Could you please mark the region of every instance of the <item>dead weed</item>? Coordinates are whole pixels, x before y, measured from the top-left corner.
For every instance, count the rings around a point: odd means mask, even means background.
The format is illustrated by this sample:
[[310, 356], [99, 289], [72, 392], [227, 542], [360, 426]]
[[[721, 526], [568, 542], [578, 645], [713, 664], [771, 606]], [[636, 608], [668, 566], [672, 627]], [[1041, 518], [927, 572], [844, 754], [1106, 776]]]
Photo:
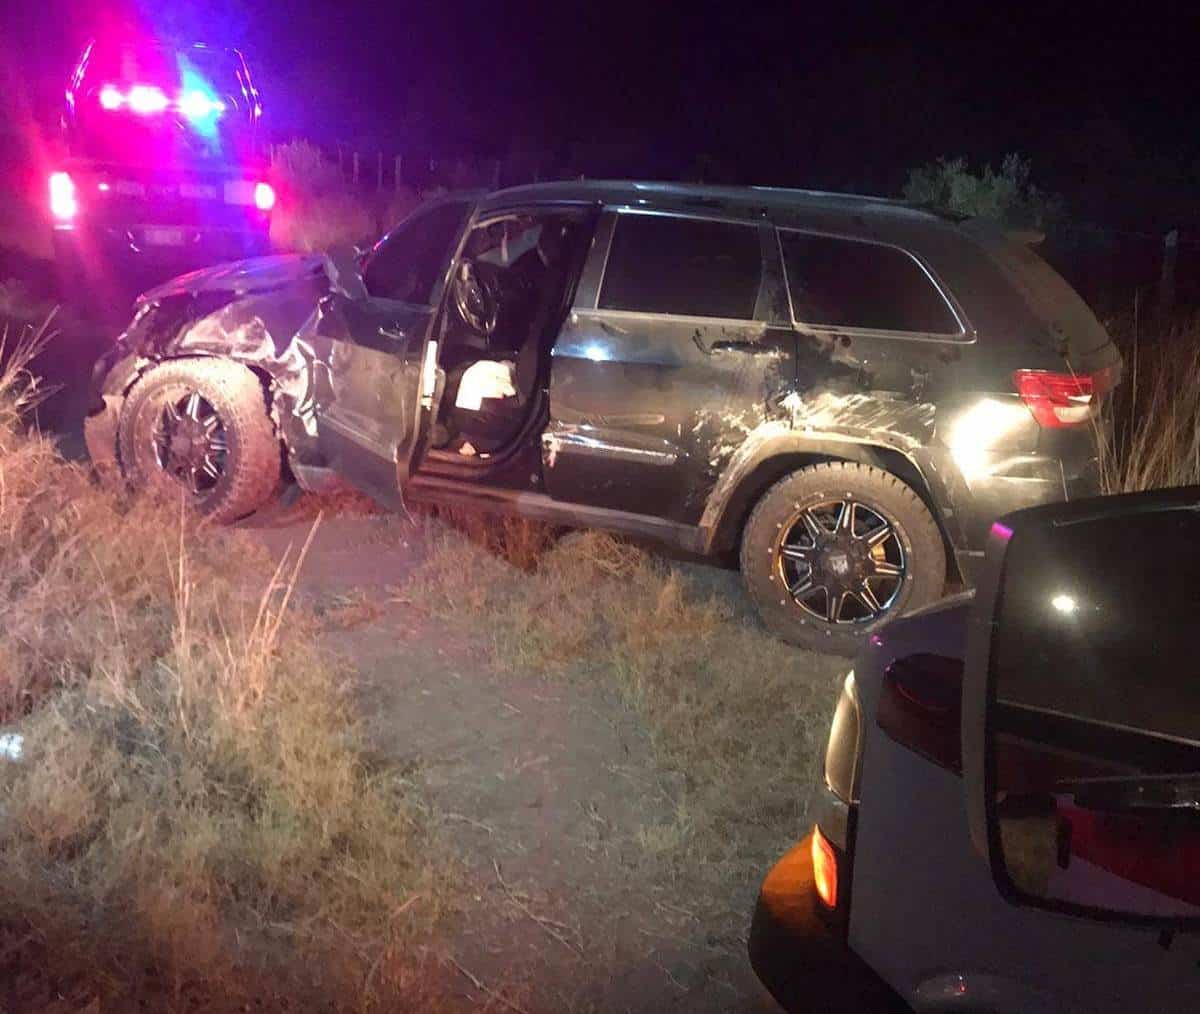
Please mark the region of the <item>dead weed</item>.
[[0, 939], [27, 992], [102, 998], [105, 1005], [192, 1008], [361, 1007], [373, 999], [388, 1005], [423, 981], [411, 945], [436, 919], [447, 893], [417, 791], [401, 772], [371, 764], [338, 664], [319, 647], [316, 621], [290, 602], [297, 561], [274, 570], [246, 534], [203, 527], [174, 504], [101, 489], [80, 469], [61, 460], [50, 442], [18, 430], [19, 408], [33, 381], [12, 369], [0, 377], [0, 715], [24, 740], [20, 761], [0, 761]]

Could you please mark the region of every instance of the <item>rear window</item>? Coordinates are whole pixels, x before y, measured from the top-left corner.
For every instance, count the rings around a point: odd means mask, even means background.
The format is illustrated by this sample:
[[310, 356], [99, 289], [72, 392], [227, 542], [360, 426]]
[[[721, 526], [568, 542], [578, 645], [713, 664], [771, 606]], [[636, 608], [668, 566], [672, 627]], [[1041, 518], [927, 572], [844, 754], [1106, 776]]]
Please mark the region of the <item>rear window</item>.
[[885, 245], [791, 231], [779, 232], [795, 320], [805, 324], [943, 335], [960, 334], [962, 327], [946, 301], [923, 268], [907, 253]]
[[123, 88], [139, 84], [160, 87], [171, 97], [184, 89], [197, 89], [221, 98], [241, 99], [244, 85], [242, 63], [238, 56], [229, 50], [198, 47], [179, 47], [126, 45], [113, 47], [97, 46], [88, 59], [83, 87], [85, 91], [108, 84]]
[[1105, 329], [1077, 291], [1034, 251], [1024, 244], [1013, 241], [994, 223], [974, 218], [959, 227], [976, 239], [986, 255], [1017, 288], [1030, 310], [1056, 334], [1068, 338], [1071, 355], [1087, 353], [1108, 345], [1110, 340]]
[[675, 315], [753, 320], [762, 278], [761, 246], [757, 226], [655, 215], [623, 214], [617, 218], [598, 304], [599, 308]]
[[232, 50], [130, 44], [113, 46], [96, 45], [87, 56], [82, 79], [74, 90], [70, 140], [75, 155], [154, 167], [186, 165], [195, 162], [241, 162], [256, 154], [256, 133], [261, 107], [241, 57]]

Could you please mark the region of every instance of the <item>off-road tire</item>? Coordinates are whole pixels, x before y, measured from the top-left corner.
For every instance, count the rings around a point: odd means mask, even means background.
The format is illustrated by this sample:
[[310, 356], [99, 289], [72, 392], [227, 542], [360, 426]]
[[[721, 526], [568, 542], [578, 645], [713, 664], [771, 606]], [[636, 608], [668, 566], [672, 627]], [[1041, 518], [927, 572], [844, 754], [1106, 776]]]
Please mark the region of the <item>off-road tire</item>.
[[[270, 502], [279, 485], [281, 472], [281, 445], [268, 411], [262, 384], [249, 369], [232, 361], [213, 358], [194, 358], [165, 362], [145, 374], [130, 390], [119, 420], [117, 442], [120, 467], [127, 481], [137, 489], [157, 485], [177, 495], [184, 491], [193, 507], [216, 523], [228, 523], [244, 517]], [[169, 400], [182, 398], [195, 390], [217, 411], [229, 442], [223, 472], [212, 489], [198, 497], [163, 471], [156, 460], [151, 433], [154, 422]]]
[[[782, 639], [807, 649], [840, 654], [853, 654], [869, 634], [899, 615], [933, 602], [942, 595], [947, 574], [944, 542], [936, 522], [919, 496], [899, 478], [879, 468], [851, 462], [832, 462], [813, 465], [792, 473], [775, 483], [756, 504], [743, 530], [740, 563], [744, 581], [765, 625]], [[775, 562], [775, 545], [780, 529], [805, 506], [843, 497], [854, 500], [878, 512], [890, 522], [902, 546], [906, 565], [902, 583], [886, 613], [874, 620], [851, 625], [826, 622], [805, 614], [782, 586]]]

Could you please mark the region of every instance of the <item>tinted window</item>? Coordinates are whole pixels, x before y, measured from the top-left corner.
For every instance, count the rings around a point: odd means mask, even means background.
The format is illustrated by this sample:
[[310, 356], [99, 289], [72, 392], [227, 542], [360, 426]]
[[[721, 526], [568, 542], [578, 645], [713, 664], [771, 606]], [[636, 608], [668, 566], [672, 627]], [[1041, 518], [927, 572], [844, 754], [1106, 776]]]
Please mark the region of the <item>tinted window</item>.
[[962, 330], [944, 298], [914, 259], [900, 250], [876, 244], [781, 230], [781, 242], [795, 318], [803, 323], [937, 334], [957, 334]]
[[396, 229], [378, 244], [366, 266], [363, 280], [371, 296], [422, 305], [432, 305], [434, 288], [447, 270], [453, 245], [467, 214], [468, 205], [460, 202], [438, 205], [416, 216]]
[[626, 214], [617, 218], [599, 301], [599, 308], [694, 316], [753, 319], [762, 276], [762, 259], [757, 226], [650, 215]]

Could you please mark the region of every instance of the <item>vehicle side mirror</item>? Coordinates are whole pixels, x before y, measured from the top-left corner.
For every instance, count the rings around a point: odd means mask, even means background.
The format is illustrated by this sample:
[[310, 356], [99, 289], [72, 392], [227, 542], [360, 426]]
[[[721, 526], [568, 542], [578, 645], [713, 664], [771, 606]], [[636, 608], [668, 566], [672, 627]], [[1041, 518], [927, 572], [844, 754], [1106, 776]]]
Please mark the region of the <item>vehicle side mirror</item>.
[[361, 254], [357, 247], [350, 244], [337, 244], [326, 252], [326, 271], [332, 288], [341, 293], [351, 300], [365, 299], [369, 296], [362, 275]]
[[1010, 901], [1074, 914], [1140, 923], [1200, 925], [1200, 531], [1200, 487], [1055, 505], [1018, 512], [994, 524], [972, 618], [963, 701], [963, 761], [972, 836], [990, 863], [997, 886]]

